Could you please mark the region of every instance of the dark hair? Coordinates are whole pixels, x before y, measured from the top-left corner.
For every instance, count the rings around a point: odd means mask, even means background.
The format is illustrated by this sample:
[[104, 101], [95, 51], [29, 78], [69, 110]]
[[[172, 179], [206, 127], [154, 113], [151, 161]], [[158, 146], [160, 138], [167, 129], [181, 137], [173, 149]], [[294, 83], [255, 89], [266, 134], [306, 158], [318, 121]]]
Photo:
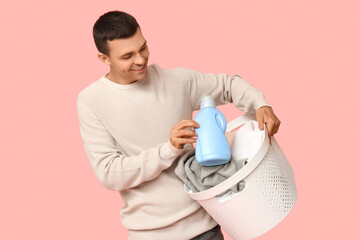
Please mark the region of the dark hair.
[[121, 39], [128, 38], [135, 34], [138, 28], [140, 27], [135, 18], [127, 13], [119, 11], [111, 11], [106, 13], [99, 17], [99, 18], [96, 22], [93, 27], [93, 35], [96, 47], [97, 47], [98, 51], [106, 55], [109, 55], [108, 43], [106, 42], [116, 39]]

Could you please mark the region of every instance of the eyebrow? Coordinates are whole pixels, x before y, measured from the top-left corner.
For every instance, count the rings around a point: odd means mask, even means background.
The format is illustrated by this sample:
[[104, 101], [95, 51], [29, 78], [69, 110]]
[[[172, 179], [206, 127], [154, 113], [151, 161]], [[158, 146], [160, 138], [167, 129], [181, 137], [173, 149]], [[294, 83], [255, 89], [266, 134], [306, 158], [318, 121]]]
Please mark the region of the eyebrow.
[[[128, 52], [122, 55], [121, 56], [121, 57], [125, 57], [125, 56], [133, 54], [135, 52]], [[140, 49], [144, 48], [147, 43], [147, 41], [145, 41], [145, 42], [141, 47]]]

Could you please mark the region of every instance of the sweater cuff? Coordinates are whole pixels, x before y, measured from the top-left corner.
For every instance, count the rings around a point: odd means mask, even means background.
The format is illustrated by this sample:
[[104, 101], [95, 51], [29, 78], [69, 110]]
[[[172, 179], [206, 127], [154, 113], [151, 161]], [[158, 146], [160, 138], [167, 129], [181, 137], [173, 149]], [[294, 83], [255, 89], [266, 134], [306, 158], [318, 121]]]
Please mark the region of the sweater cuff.
[[171, 161], [175, 160], [177, 156], [178, 156], [183, 152], [185, 148], [181, 149], [178, 149], [173, 146], [170, 142], [169, 140], [168, 142], [163, 145], [161, 149], [160, 154], [161, 159], [166, 160], [171, 160]]
[[256, 98], [253, 104], [253, 106], [255, 111], [260, 108], [266, 106], [271, 107], [271, 106], [263, 96], [261, 97]]

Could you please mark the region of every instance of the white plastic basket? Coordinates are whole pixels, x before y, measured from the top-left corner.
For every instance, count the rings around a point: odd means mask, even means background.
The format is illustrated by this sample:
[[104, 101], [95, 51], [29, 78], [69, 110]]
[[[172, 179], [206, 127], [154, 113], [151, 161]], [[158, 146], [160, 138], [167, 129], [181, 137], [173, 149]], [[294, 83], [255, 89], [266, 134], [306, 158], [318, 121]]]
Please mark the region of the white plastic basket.
[[[205, 191], [193, 193], [185, 185], [185, 190], [191, 198], [198, 201], [203, 207], [234, 240], [242, 240], [251, 239], [263, 234], [275, 226], [286, 217], [296, 202], [297, 196], [294, 174], [292, 169], [275, 138], [271, 137], [271, 146], [269, 143], [269, 139], [267, 131], [265, 126], [263, 142], [257, 153], [237, 172], [230, 178], [212, 188]], [[246, 114], [228, 123], [227, 131], [233, 130], [245, 123], [255, 120], [255, 114]], [[215, 197], [224, 192], [241, 181], [245, 182], [245, 188], [240, 192], [230, 195], [226, 194], [222, 197]]]

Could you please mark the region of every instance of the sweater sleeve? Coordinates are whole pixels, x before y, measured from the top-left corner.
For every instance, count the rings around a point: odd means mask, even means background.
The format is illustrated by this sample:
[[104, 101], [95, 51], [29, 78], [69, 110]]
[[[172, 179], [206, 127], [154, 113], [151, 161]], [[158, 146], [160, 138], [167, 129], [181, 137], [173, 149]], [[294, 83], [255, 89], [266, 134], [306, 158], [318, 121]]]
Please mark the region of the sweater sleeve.
[[146, 181], [151, 180], [159, 176], [161, 172], [171, 166], [174, 160], [179, 156], [183, 149], [177, 149], [171, 145], [170, 141], [149, 149], [141, 151], [137, 156], [126, 156], [120, 152], [113, 137], [110, 134], [90, 107], [83, 103], [78, 101], [77, 105], [81, 137], [82, 137], [84, 148], [91, 165], [98, 179], [105, 188], [112, 190], [123, 190], [135, 187]]
[[233, 103], [237, 108], [245, 112], [255, 112], [259, 108], [263, 106], [270, 106], [266, 100], [263, 93], [237, 75], [228, 76], [224, 73], [220, 74], [202, 73], [188, 69], [184, 69], [188, 82], [188, 92], [190, 92], [190, 100], [194, 110], [199, 110], [202, 96], [208, 95], [212, 96], [217, 106], [229, 103]]

